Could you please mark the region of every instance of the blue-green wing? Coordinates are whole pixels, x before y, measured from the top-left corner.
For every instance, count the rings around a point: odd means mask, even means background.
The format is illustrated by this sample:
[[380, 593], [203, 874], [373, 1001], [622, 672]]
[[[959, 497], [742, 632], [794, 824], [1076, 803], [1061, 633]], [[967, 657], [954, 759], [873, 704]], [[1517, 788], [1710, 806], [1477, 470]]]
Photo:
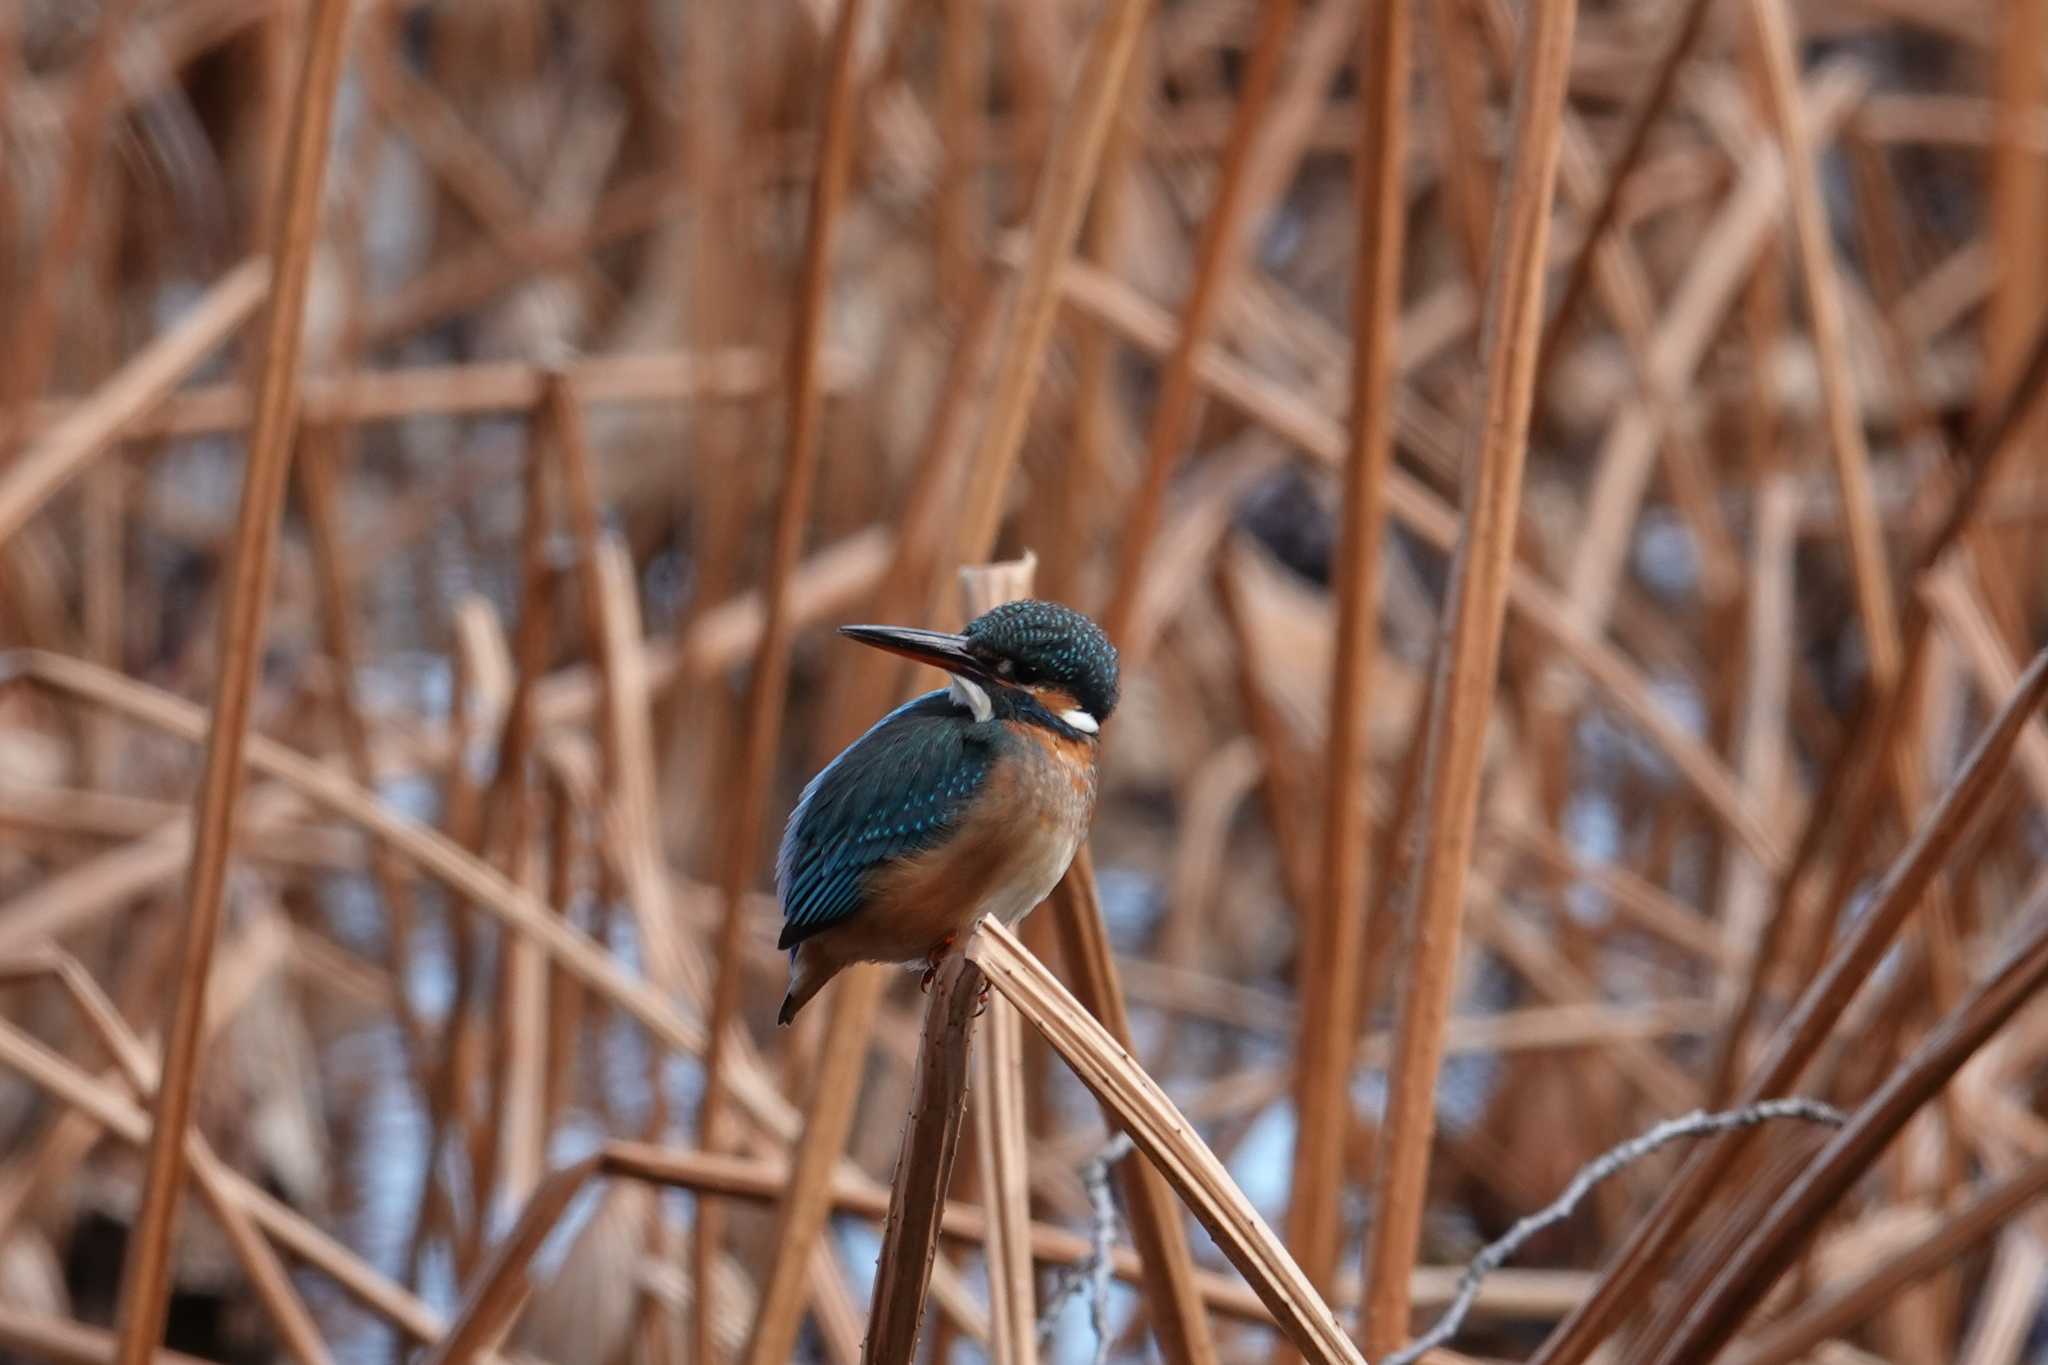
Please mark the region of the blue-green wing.
[[856, 913], [864, 905], [870, 875], [887, 864], [938, 845], [953, 829], [986, 778], [992, 755], [987, 728], [975, 724], [944, 691], [926, 694], [892, 712], [822, 770], [807, 787], [790, 818], [778, 858], [777, 881], [786, 921], [778, 946], [787, 949]]

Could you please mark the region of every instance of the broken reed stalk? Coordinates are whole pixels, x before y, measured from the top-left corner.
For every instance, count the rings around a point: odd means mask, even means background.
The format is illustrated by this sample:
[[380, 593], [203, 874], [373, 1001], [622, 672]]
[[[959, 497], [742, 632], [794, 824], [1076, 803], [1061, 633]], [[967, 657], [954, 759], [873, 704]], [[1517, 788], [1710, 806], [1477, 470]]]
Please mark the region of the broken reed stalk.
[[1137, 1149], [1186, 1204], [1274, 1315], [1278, 1327], [1309, 1360], [1364, 1363], [1334, 1315], [1216, 1157], [1157, 1084], [1084, 1006], [1006, 928], [985, 921], [967, 946], [966, 955], [1068, 1063], [1103, 1106], [1113, 1124], [1130, 1135]]
[[[746, 1357], [751, 1365], [772, 1365], [792, 1352], [800, 1325], [804, 1269], [829, 1212], [831, 1181], [852, 1122], [873, 1017], [885, 980], [882, 969], [870, 967], [843, 972], [831, 996], [831, 1012], [820, 1049], [818, 1072], [794, 1160], [788, 1196], [780, 1206], [774, 1250], [759, 1299]], [[1032, 595], [1036, 558], [1028, 554], [1018, 561], [961, 568], [958, 579], [966, 608], [971, 616], [1005, 601]], [[931, 1261], [926, 1259], [917, 1286], [920, 1303]], [[925, 1047], [947, 1047], [936, 1035], [926, 1036]], [[912, 1178], [899, 1168], [899, 1179]]]
[[1366, 940], [1366, 857], [1372, 841], [1363, 792], [1368, 762], [1367, 710], [1378, 647], [1386, 479], [1392, 462], [1399, 309], [1405, 240], [1410, 41], [1407, 3], [1375, 4], [1360, 29], [1358, 60], [1361, 77], [1356, 199], [1356, 258], [1351, 304], [1353, 325], [1351, 385], [1335, 578], [1337, 635], [1328, 695], [1329, 723], [1317, 902], [1300, 906], [1305, 938], [1298, 973], [1301, 1014], [1297, 1037], [1295, 1170], [1287, 1212], [1287, 1239], [1313, 1285], [1329, 1293], [1341, 1250], [1342, 1165], [1353, 1117], [1350, 1092]]
[[980, 970], [964, 956], [947, 960], [930, 990], [909, 1118], [900, 1150], [875, 1278], [868, 1330], [862, 1357], [864, 1365], [910, 1365], [916, 1356], [927, 1288], [965, 1112], [974, 1011], [985, 981]]
[[204, 768], [195, 805], [194, 847], [179, 934], [176, 975], [139, 1213], [127, 1244], [120, 1314], [120, 1365], [141, 1365], [154, 1354], [166, 1310], [170, 1285], [170, 1239], [183, 1175], [185, 1139], [192, 1113], [206, 985], [223, 909], [228, 859], [244, 774], [243, 758], [256, 682], [285, 484], [296, 427], [298, 367], [335, 90], [342, 64], [348, 7], [346, 0], [319, 0], [315, 7], [300, 71], [270, 255], [276, 267], [270, 309], [263, 332], [255, 427], [251, 431], [221, 627], [219, 667]]
[[[1887, 951], [1937, 873], [2000, 782], [2010, 755], [2048, 691], [2048, 650], [2036, 656], [1959, 771], [1872, 892], [1868, 904], [1780, 1026], [1737, 1101], [1746, 1104], [1788, 1088], [1815, 1055], [1830, 1030]], [[1740, 1134], [1710, 1144], [1690, 1158], [1635, 1227], [1590, 1294], [1552, 1333], [1533, 1365], [1576, 1365], [1616, 1326], [1626, 1310], [1674, 1253], [1679, 1236], [1689, 1227], [1748, 1145]]]
[[1435, 1119], [1435, 1090], [1458, 950], [1488, 724], [1492, 707], [1526, 456], [1547, 247], [1576, 0], [1544, 0], [1533, 6], [1524, 28], [1496, 260], [1481, 328], [1486, 364], [1484, 410], [1465, 498], [1464, 533], [1454, 562], [1446, 632], [1432, 689], [1420, 836], [1423, 853], [1406, 932], [1396, 1051], [1388, 1073], [1388, 1109], [1372, 1183], [1373, 1218], [1361, 1328], [1365, 1351], [1374, 1357], [1394, 1348], [1407, 1336], [1410, 1278], [1416, 1259]]

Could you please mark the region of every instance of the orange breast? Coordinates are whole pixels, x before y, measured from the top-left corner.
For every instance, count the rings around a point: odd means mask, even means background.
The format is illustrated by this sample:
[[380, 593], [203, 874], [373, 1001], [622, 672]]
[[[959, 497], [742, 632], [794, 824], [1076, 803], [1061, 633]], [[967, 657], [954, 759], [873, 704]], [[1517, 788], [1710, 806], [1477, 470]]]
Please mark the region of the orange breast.
[[885, 961], [917, 961], [942, 939], [965, 934], [982, 914], [993, 914], [1014, 923], [1050, 893], [1084, 839], [1092, 816], [1096, 787], [1092, 745], [1066, 740], [1034, 727], [1020, 727], [1009, 749], [992, 769], [966, 821], [943, 846], [895, 865], [876, 879], [870, 901], [857, 919], [864, 950]]

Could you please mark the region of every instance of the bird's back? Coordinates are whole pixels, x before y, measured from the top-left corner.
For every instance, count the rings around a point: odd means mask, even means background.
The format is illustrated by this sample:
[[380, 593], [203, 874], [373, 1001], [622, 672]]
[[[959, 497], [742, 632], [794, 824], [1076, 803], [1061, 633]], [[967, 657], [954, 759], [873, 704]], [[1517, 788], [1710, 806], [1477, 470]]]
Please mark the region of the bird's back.
[[877, 872], [939, 845], [956, 829], [970, 803], [986, 782], [1002, 735], [994, 724], [974, 721], [945, 691], [934, 691], [903, 705], [879, 722], [812, 779], [791, 816], [778, 858], [777, 879], [786, 922], [778, 946], [788, 948], [847, 919], [863, 907]]

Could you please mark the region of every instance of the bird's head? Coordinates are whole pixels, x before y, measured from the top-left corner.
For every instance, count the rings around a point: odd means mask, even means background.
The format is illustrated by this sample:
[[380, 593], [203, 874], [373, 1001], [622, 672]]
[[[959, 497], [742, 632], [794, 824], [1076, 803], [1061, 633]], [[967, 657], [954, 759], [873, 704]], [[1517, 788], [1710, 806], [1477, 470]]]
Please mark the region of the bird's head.
[[958, 634], [899, 627], [845, 626], [840, 631], [855, 640], [945, 669], [963, 684], [971, 705], [977, 691], [994, 711], [1028, 706], [1048, 714], [1069, 730], [1093, 736], [1115, 708], [1119, 695], [1119, 656], [1105, 633], [1088, 617], [1062, 604], [1026, 598], [1003, 604], [974, 619]]

